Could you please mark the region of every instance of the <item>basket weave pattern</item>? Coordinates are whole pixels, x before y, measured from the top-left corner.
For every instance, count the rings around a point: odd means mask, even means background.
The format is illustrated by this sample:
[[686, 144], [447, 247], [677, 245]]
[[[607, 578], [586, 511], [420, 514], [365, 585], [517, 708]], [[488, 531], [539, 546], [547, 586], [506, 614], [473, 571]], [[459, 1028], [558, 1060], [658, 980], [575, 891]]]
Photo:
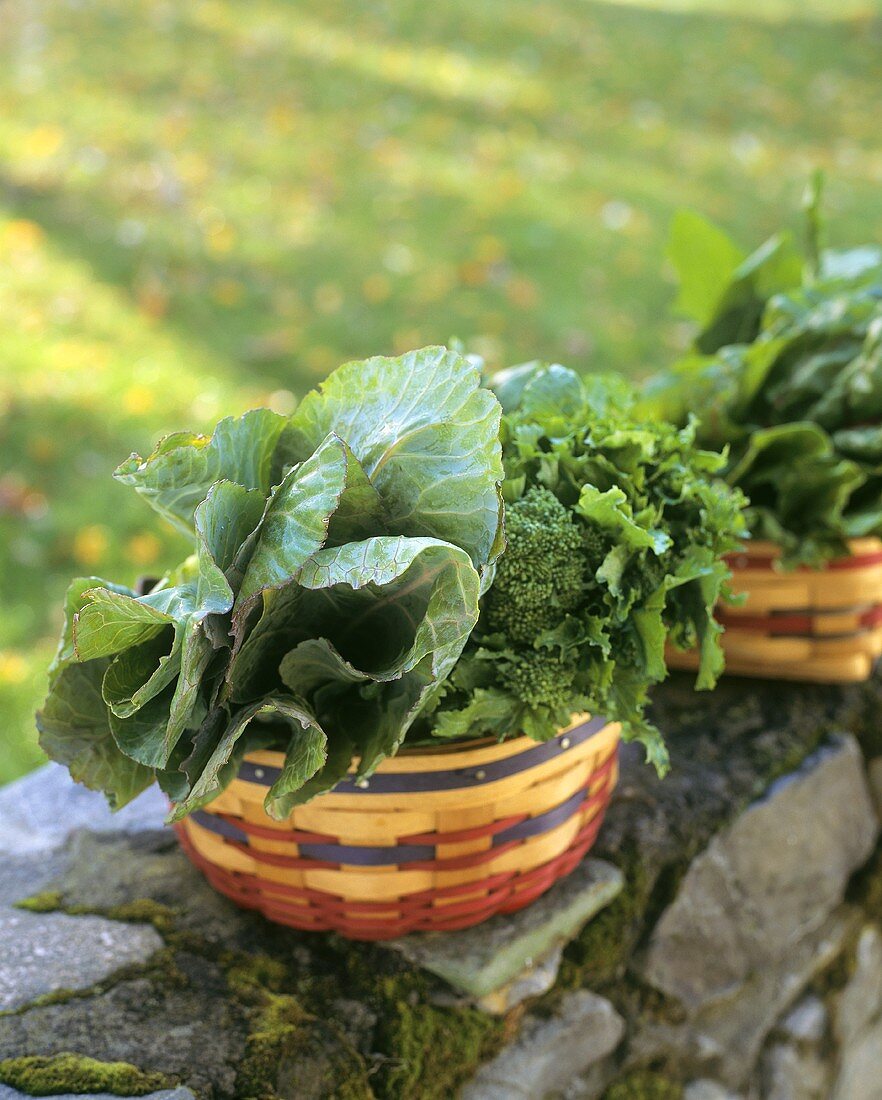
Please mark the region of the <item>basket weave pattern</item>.
[[[732, 591], [747, 597], [740, 606], [718, 609], [717, 617], [726, 629], [722, 640], [728, 673], [755, 677], [799, 680], [827, 683], [866, 681], [882, 651], [882, 540], [867, 537], [849, 541], [850, 556], [827, 563], [824, 568], [783, 571], [775, 568], [781, 552], [773, 543], [753, 542], [745, 552], [731, 556], [728, 563], [733, 572]], [[669, 662], [673, 667], [695, 668], [695, 654], [670, 652]]]
[[281, 753], [261, 752], [248, 755], [238, 777], [218, 799], [176, 826], [184, 850], [213, 886], [242, 906], [257, 909], [272, 921], [308, 930], [334, 930], [353, 939], [387, 939], [413, 931], [463, 928], [501, 912], [511, 912], [528, 904], [576, 866], [594, 842], [617, 777], [618, 725], [584, 716], [549, 742], [539, 743], [524, 737], [500, 744], [404, 753], [383, 763], [365, 786], [350, 779], [294, 811], [284, 823], [271, 820], [263, 810], [263, 799], [284, 759]]

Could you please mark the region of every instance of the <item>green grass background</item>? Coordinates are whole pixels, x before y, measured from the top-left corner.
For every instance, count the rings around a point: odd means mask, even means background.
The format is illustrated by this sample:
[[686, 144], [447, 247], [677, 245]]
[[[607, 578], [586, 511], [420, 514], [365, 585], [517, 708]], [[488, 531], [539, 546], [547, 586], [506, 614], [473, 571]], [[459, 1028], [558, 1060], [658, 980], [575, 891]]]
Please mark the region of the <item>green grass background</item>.
[[664, 275], [664, 239], [677, 206], [696, 206], [752, 244], [794, 214], [804, 181], [815, 165], [827, 169], [830, 234], [845, 244], [882, 237], [882, 147], [878, 125], [882, 79], [882, 11], [877, 0], [454, 0], [443, 3], [232, 0], [83, 0], [76, 4], [6, 0], [0, 32], [0, 782], [38, 762], [32, 721], [58, 624], [58, 604], [70, 575], [90, 572], [125, 581], [173, 562], [183, 548], [138, 499], [109, 476], [117, 462], [172, 429], [207, 429], [216, 418], [263, 402], [283, 410], [343, 359], [459, 338], [495, 365], [543, 356], [586, 370], [613, 367], [637, 376], [673, 358], [689, 335], [669, 311], [672, 290]]

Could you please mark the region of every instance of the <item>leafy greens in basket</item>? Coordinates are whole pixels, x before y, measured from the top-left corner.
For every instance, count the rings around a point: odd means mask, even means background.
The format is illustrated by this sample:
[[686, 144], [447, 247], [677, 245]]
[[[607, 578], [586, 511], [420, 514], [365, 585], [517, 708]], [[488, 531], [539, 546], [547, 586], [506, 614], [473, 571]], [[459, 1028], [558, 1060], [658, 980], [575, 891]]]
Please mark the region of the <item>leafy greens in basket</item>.
[[[700, 686], [711, 686], [721, 665], [712, 610], [727, 575], [719, 555], [738, 542], [740, 498], [712, 476], [722, 460], [693, 446], [692, 430], [638, 422], [629, 414], [624, 384], [588, 383], [561, 367], [522, 370], [497, 380], [506, 415], [469, 360], [444, 348], [428, 348], [394, 359], [378, 358], [342, 366], [287, 419], [264, 409], [220, 422], [211, 438], [182, 433], [166, 437], [146, 459], [134, 454], [115, 475], [194, 541], [194, 554], [143, 593], [92, 577], [77, 579], [67, 593], [65, 623], [38, 723], [45, 752], [68, 766], [73, 776], [122, 805], [156, 778], [180, 817], [216, 798], [237, 773], [245, 752], [268, 747], [285, 752], [284, 767], [267, 795], [266, 810], [276, 818], [339, 782], [356, 758], [363, 779], [408, 739], [552, 734], [582, 708], [622, 721], [663, 768], [663, 746], [642, 715], [648, 686], [665, 675], [664, 640], [701, 645]], [[508, 505], [509, 546], [503, 554], [503, 485]]]
[[882, 250], [870, 246], [841, 252], [818, 248], [817, 192], [812, 193], [808, 211], [808, 243], [803, 252], [789, 234], [780, 232], [747, 257], [721, 231], [694, 214], [680, 213], [673, 226], [671, 253], [680, 278], [679, 306], [699, 327], [693, 353], [647, 386], [643, 410], [683, 424], [691, 411], [698, 416], [701, 444], [728, 452], [727, 478], [750, 496], [749, 521], [752, 535], [781, 544], [786, 564], [817, 564], [847, 552], [847, 539], [882, 534]]
[[584, 381], [565, 367], [530, 364], [501, 373], [491, 382], [504, 408], [502, 431], [508, 548], [497, 564], [494, 583], [483, 598], [480, 621], [457, 665], [414, 728], [414, 735], [448, 738], [525, 732], [537, 738], [549, 737], [580, 709], [622, 720], [624, 734], [642, 740], [650, 760], [663, 771], [667, 760], [661, 736], [643, 715], [649, 687], [666, 676], [664, 653], [667, 640], [684, 648], [697, 644], [700, 653], [699, 688], [713, 687], [723, 662], [713, 610], [729, 576], [721, 555], [737, 547], [743, 534], [743, 497], [715, 476], [724, 459], [695, 447], [693, 423], [682, 429], [637, 418], [629, 407], [634, 397], [622, 379], [594, 377]]
[[429, 348], [394, 359], [378, 358], [342, 366], [287, 419], [263, 409], [221, 422], [210, 439], [185, 433], [168, 436], [145, 460], [134, 454], [115, 475], [139, 492], [162, 516], [194, 536], [194, 556], [144, 594], [93, 577], [77, 579], [67, 593], [65, 627], [50, 673], [50, 693], [37, 719], [45, 752], [68, 766], [75, 779], [106, 791], [112, 805], [123, 805], [156, 777], [181, 815], [214, 798], [234, 775], [246, 750], [279, 745], [286, 750], [285, 767], [267, 797], [268, 812], [282, 818], [296, 804], [337, 783], [357, 755], [363, 777], [396, 749], [433, 688], [449, 674], [477, 620], [479, 594], [503, 545], [498, 403], [466, 359], [443, 348]]

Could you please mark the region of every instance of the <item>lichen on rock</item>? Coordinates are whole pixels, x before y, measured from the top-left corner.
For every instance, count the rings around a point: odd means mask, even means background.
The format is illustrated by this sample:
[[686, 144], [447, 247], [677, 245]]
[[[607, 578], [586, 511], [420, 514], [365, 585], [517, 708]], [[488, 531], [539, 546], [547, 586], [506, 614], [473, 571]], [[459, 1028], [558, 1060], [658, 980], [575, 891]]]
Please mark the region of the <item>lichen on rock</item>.
[[165, 1074], [153, 1072], [145, 1072], [126, 1062], [105, 1062], [80, 1054], [65, 1052], [51, 1056], [27, 1056], [0, 1060], [0, 1081], [31, 1096], [50, 1096], [65, 1093], [109, 1093], [121, 1097], [138, 1097], [174, 1086], [177, 1082]]

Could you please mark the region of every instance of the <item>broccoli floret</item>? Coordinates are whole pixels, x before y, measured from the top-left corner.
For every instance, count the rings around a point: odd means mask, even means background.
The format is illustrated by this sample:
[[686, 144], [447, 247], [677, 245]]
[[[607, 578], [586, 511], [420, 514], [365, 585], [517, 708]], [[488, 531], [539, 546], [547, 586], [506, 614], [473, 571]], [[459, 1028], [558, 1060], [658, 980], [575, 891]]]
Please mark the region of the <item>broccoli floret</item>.
[[583, 599], [586, 576], [586, 561], [581, 532], [569, 510], [548, 489], [535, 487], [506, 509], [507, 549], [498, 562], [494, 583], [485, 600], [485, 622], [490, 632], [502, 632], [514, 645], [531, 645], [541, 632], [558, 624], [566, 613], [575, 610]]
[[591, 524], [582, 530], [582, 545], [584, 554], [593, 572], [601, 565], [612, 545], [611, 538], [595, 524]]
[[513, 655], [506, 664], [507, 685], [512, 694], [529, 707], [543, 707], [558, 708], [570, 706], [573, 696], [576, 671], [575, 664], [551, 653], [548, 649], [539, 649]]

